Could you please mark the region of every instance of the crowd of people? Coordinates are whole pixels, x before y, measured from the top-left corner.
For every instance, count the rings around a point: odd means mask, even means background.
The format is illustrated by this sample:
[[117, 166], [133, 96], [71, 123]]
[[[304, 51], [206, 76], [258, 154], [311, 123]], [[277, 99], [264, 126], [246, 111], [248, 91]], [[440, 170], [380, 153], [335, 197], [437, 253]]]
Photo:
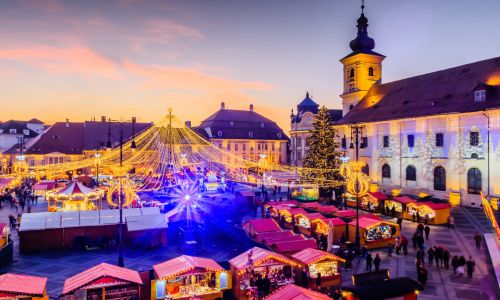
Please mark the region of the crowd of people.
[[16, 215], [9, 215], [9, 223], [10, 227], [18, 230], [22, 216], [22, 213], [26, 212], [30, 213], [33, 205], [37, 205], [38, 201], [38, 197], [33, 190], [34, 180], [30, 179], [24, 179], [22, 183], [18, 186], [14, 188], [6, 188], [0, 192], [0, 209], [8, 205], [16, 210]]

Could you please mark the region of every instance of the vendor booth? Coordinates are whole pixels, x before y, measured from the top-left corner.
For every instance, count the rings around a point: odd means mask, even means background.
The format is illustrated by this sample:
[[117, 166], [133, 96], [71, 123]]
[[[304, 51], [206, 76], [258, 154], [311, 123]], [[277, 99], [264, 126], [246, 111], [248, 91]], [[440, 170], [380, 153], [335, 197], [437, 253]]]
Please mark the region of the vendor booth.
[[339, 264], [345, 262], [345, 260], [335, 255], [321, 250], [308, 248], [301, 251], [291, 256], [296, 261], [300, 264], [301, 268], [296, 268], [295, 271], [299, 282], [303, 282], [301, 277], [302, 275], [302, 269], [306, 268], [309, 274], [308, 288], [315, 290], [319, 287], [316, 286], [316, 280], [318, 273], [321, 275], [322, 283], [322, 287], [340, 286], [341, 280], [340, 268]]
[[224, 270], [218, 263], [211, 259], [183, 255], [178, 257], [153, 266], [155, 278], [151, 286], [151, 299], [205, 299], [214, 300], [212, 299], [222, 298], [223, 290], [231, 288], [231, 277], [228, 271]]
[[337, 217], [344, 219], [344, 220], [349, 221], [355, 218], [356, 218], [356, 211], [352, 209], [348, 209], [344, 210], [341, 210], [334, 213], [334, 216]]
[[300, 208], [292, 208], [286, 207], [279, 210], [279, 225], [283, 228], [288, 228], [293, 229], [295, 225], [295, 215], [302, 214], [307, 214], [307, 213], [304, 209]]
[[32, 276], [15, 274], [8, 273], [6, 274], [0, 275], [0, 298], [3, 299], [13, 300], [22, 299], [45, 300], [50, 299], [46, 292], [46, 288], [47, 278], [43, 277]]
[[323, 206], [319, 206], [316, 210], [318, 212], [322, 214], [327, 217], [333, 217], [335, 213], [339, 211], [340, 210], [336, 207], [332, 205], [327, 205]]
[[[377, 220], [373, 218], [366, 217], [362, 217], [359, 220], [360, 247], [366, 246], [369, 249], [379, 248], [386, 247], [390, 244], [395, 246], [395, 237], [400, 235], [399, 225], [395, 223]], [[356, 224], [356, 220], [352, 220], [348, 225], [349, 241], [355, 242]]]
[[405, 217], [408, 219], [412, 219], [412, 215], [415, 213], [419, 215], [422, 222], [427, 214], [429, 221], [427, 223], [435, 225], [442, 224], [447, 224], [450, 216], [451, 210], [451, 205], [448, 203], [421, 202], [415, 202], [413, 203], [409, 203], [406, 207], [406, 212]]
[[309, 235], [310, 236], [312, 234], [311, 227], [312, 222], [319, 219], [323, 219], [325, 218], [322, 214], [318, 213], [309, 213], [307, 214], [298, 214], [294, 216], [295, 220], [295, 224], [299, 231], [303, 234]]
[[143, 282], [138, 272], [133, 270], [128, 269], [105, 263], [102, 263], [75, 275], [65, 280], [62, 294], [60, 299], [65, 300], [88, 299], [141, 299], [141, 288]]
[[299, 265], [296, 262], [284, 256], [258, 247], [254, 247], [237, 256], [229, 261], [231, 268], [233, 279], [233, 294], [236, 299], [253, 299], [252, 297], [257, 295], [255, 283], [259, 276], [263, 277], [267, 275], [271, 282], [271, 291], [276, 290], [286, 285], [294, 282], [293, 275], [293, 268]]
[[72, 211], [95, 210], [99, 209], [101, 206], [101, 196], [99, 192], [85, 186], [81, 183], [77, 181], [73, 181], [64, 188], [47, 193], [48, 209], [50, 211]]
[[301, 202], [306, 202], [317, 201], [319, 198], [319, 187], [316, 185], [310, 185], [308, 186], [304, 185], [300, 185], [302, 186], [292, 187], [291, 190], [291, 194], [292, 198]]
[[243, 228], [249, 237], [253, 238], [259, 234], [267, 233], [272, 232], [281, 231], [281, 229], [274, 219], [254, 219], [246, 221], [243, 225]]
[[347, 235], [347, 223], [343, 220], [339, 218], [330, 218], [328, 219], [317, 219], [312, 221], [314, 232], [318, 235], [322, 234], [324, 235], [328, 235], [329, 229], [329, 224], [332, 223], [333, 227], [333, 241], [339, 241], [343, 235], [345, 239]]
[[[406, 217], [405, 214], [407, 205], [415, 202], [417, 201], [407, 196], [397, 196], [399, 197], [395, 197], [392, 199], [386, 200], [384, 203], [384, 211], [388, 211], [391, 212], [393, 207], [394, 207], [394, 211], [396, 212], [396, 217]], [[411, 215], [410, 218], [411, 220]]]
[[294, 284], [290, 284], [276, 291], [264, 299], [269, 300], [275, 300], [296, 299], [302, 299], [327, 300], [331, 300], [331, 298], [325, 294], [301, 287]]
[[286, 202], [278, 202], [270, 203], [272, 202], [266, 203], [264, 206], [264, 210], [262, 211], [268, 212], [271, 217], [275, 218], [279, 218], [279, 211], [283, 209], [292, 208], [296, 207], [298, 202], [294, 201], [288, 201]]
[[390, 198], [386, 195], [380, 192], [368, 192], [367, 195], [362, 198], [360, 202], [360, 208], [367, 211], [372, 212], [377, 212], [381, 210], [384, 206], [384, 201]]
[[32, 189], [33, 189], [35, 195], [40, 196], [46, 197], [47, 192], [49, 192], [55, 189], [56, 187], [56, 182], [53, 180], [41, 180], [34, 185]]

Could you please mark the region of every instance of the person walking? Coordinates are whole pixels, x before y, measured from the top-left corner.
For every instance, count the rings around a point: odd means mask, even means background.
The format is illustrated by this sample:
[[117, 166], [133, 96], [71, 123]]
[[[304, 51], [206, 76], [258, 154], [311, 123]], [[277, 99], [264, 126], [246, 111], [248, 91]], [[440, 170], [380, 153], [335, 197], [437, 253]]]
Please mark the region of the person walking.
[[322, 280], [321, 275], [321, 273], [319, 272], [317, 273], [316, 282], [316, 287], [318, 291], [321, 289]]
[[442, 264], [441, 261], [443, 257], [444, 251], [444, 249], [440, 246], [438, 247], [434, 246], [435, 254], [436, 267], [439, 267], [440, 264]]
[[435, 253], [434, 249], [431, 247], [429, 247], [429, 249], [427, 253], [428, 255], [428, 262], [429, 266], [432, 266], [433, 265], [433, 261]]
[[425, 214], [424, 218], [424, 222], [427, 226], [429, 219], [429, 215], [427, 214]]
[[366, 270], [369, 272], [373, 271], [372, 270], [372, 265], [373, 259], [371, 253], [369, 253], [368, 255], [367, 253], [366, 260]]
[[393, 249], [393, 248], [392, 244], [389, 244], [388, 247], [388, 257], [392, 257]]
[[416, 214], [417, 222], [418, 223], [420, 223], [420, 213], [417, 212]]
[[446, 270], [450, 269], [449, 268], [450, 257], [450, 253], [446, 248], [443, 253], [443, 263]]
[[417, 242], [419, 249], [423, 251], [424, 249], [424, 238], [422, 234], [423, 233], [419, 233], [417, 236]]
[[378, 272], [380, 268], [381, 258], [380, 258], [378, 253], [377, 252], [376, 256], [373, 261], [375, 268], [375, 272]]
[[482, 238], [481, 234], [477, 233], [474, 237], [475, 242], [476, 246], [477, 249], [479, 250], [481, 246]]
[[301, 274], [301, 286], [305, 288], [308, 288], [309, 282], [309, 278], [308, 273], [306, 268], [303, 268]]
[[403, 221], [401, 216], [397, 218], [397, 223], [399, 226], [401, 232], [402, 230], [402, 221]]
[[430, 227], [427, 225], [425, 225], [424, 230], [426, 238], [427, 241], [429, 239]]
[[458, 261], [459, 259], [457, 255], [456, 255], [452, 258], [451, 262], [454, 274], [458, 273], [457, 272], [458, 266]]
[[401, 245], [403, 253], [406, 256], [408, 253], [408, 241], [406, 237], [407, 236], [402, 235], [401, 240]]
[[412, 222], [415, 222], [416, 220], [416, 214], [414, 211], [412, 214]]
[[396, 214], [395, 209], [395, 205], [393, 205], [391, 209], [391, 214], [394, 219], [395, 216], [395, 212]]
[[472, 258], [472, 256], [469, 256], [469, 261], [468, 259], [466, 263], [467, 271], [467, 276], [471, 279], [475, 270], [475, 262]]
[[460, 276], [463, 276], [465, 271], [466, 261], [464, 256], [462, 254], [458, 260], [458, 267], [457, 269]]
[[399, 255], [401, 250], [401, 239], [400, 237], [396, 237], [395, 242], [395, 251], [397, 255]]
[[424, 263], [423, 262], [419, 265], [418, 270], [418, 280], [421, 284], [425, 286], [426, 282], [427, 282], [428, 274], [427, 268], [426, 268]]

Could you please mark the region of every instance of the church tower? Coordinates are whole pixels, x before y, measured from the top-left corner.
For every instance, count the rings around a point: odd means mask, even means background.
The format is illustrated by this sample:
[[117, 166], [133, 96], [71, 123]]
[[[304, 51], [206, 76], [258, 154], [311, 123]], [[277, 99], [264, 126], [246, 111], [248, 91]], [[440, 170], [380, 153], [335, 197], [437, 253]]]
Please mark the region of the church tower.
[[375, 44], [374, 40], [368, 36], [367, 27], [368, 29], [368, 20], [364, 14], [364, 2], [361, 8], [361, 15], [357, 21], [357, 28], [358, 30], [356, 38], [350, 42], [351, 53], [340, 60], [344, 67], [343, 70], [344, 89], [342, 95], [343, 115], [346, 115], [366, 94], [373, 84], [381, 84], [382, 74], [382, 62], [385, 56], [373, 51]]

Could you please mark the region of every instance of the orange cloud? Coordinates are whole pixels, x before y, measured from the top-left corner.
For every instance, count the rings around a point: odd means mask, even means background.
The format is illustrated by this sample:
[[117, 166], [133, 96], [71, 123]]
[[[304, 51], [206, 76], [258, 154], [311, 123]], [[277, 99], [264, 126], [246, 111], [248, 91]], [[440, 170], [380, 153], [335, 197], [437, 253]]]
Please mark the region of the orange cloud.
[[82, 47], [60, 48], [45, 46], [36, 46], [29, 48], [17, 48], [0, 50], [0, 60], [14, 61], [46, 70], [58, 74], [78, 74], [87, 77], [95, 76], [116, 79], [120, 78], [116, 63], [88, 48]]

